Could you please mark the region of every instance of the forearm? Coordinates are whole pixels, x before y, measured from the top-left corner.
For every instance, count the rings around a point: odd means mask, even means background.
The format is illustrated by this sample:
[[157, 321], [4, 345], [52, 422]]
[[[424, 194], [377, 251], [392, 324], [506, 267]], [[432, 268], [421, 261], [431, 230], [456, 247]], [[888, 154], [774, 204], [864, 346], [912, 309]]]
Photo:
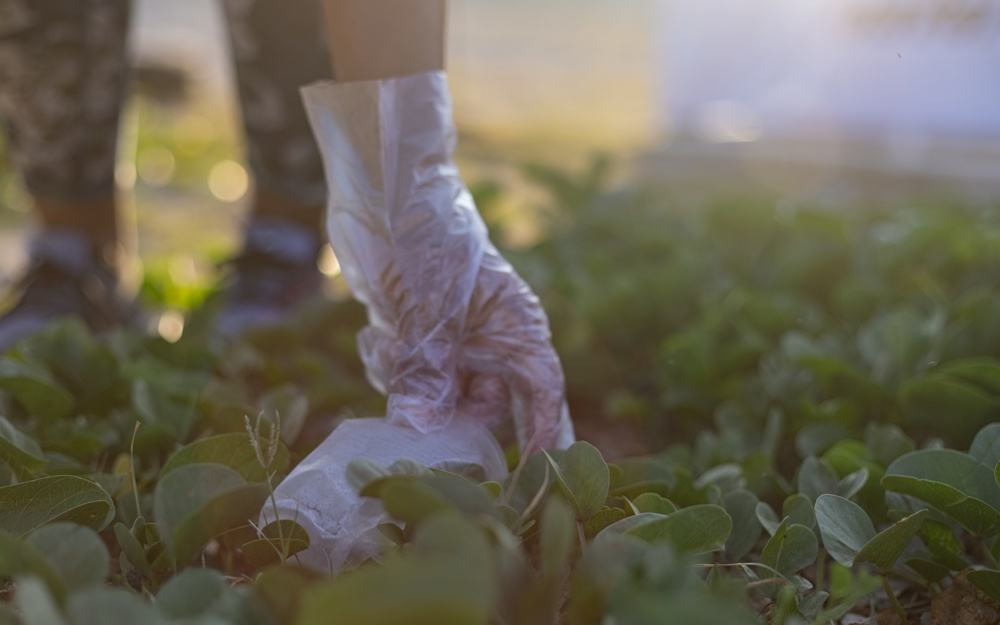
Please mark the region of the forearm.
[[446, 10], [446, 0], [324, 0], [324, 5], [335, 79], [339, 82], [348, 82], [391, 78], [428, 71], [444, 69], [444, 53]]

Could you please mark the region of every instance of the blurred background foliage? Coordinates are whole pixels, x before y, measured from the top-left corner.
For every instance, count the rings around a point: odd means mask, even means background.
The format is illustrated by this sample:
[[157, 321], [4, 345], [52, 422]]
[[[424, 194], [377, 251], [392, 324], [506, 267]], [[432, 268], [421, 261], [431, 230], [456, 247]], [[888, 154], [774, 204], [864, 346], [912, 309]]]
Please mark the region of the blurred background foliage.
[[[457, 158], [496, 242], [543, 299], [566, 371], [569, 399], [583, 436], [594, 440], [611, 457], [652, 452], [675, 440], [698, 440], [703, 465], [739, 457], [741, 445], [703, 431], [708, 423], [743, 433], [759, 431], [776, 411], [796, 432], [806, 428], [810, 454], [848, 432], [859, 434], [868, 421], [897, 421], [919, 436], [944, 436], [963, 443], [1000, 409], [1000, 297], [996, 293], [1000, 223], [996, 202], [957, 200], [922, 181], [827, 171], [815, 185], [788, 171], [797, 184], [735, 175], [732, 163], [686, 160], [683, 167], [645, 151], [655, 139], [651, 112], [628, 109], [647, 89], [635, 78], [652, 47], [636, 1], [601, 28], [601, 3], [589, 3], [558, 45], [546, 38], [556, 8], [539, 9], [538, 21], [520, 35], [526, 48], [546, 51], [555, 60], [547, 77], [523, 72], [535, 95], [517, 95], [511, 69], [523, 58], [496, 44], [512, 26], [480, 39], [473, 4], [458, 2], [454, 12], [452, 80], [462, 137]], [[223, 70], [224, 54], [199, 66], [182, 54], [164, 64], [163, 46], [174, 26], [194, 21], [180, 9], [140, 3], [137, 82], [125, 116], [117, 176], [135, 237], [129, 278], [152, 315], [153, 337], [171, 357], [204, 339], [202, 308], [218, 279], [217, 263], [233, 251], [253, 182], [244, 168], [238, 118]], [[295, 381], [293, 372], [303, 373], [313, 407], [378, 411], [379, 401], [365, 384], [354, 354], [353, 335], [364, 322], [363, 311], [351, 301], [331, 256], [324, 259], [332, 305], [309, 312], [312, 323], [269, 339], [240, 357], [271, 372], [266, 379], [236, 376], [245, 387], [242, 404], [257, 402], [266, 388]], [[0, 267], [9, 279], [17, 275], [29, 205], [10, 168], [0, 170]], [[591, 71], [616, 76], [621, 84], [600, 97], [586, 93], [587, 64], [554, 54], [588, 38], [590, 51], [609, 62]], [[522, 113], [552, 96], [552, 110], [583, 109], [562, 119]], [[934, 407], [944, 405], [966, 416], [940, 433]], [[228, 355], [220, 363], [205, 359], [202, 372], [227, 371]], [[322, 386], [340, 387], [349, 399], [338, 404]], [[202, 37], [215, 52], [225, 41]], [[573, 95], [551, 95], [557, 83]], [[312, 345], [305, 328], [322, 339]], [[501, 14], [515, 24], [516, 11]]]

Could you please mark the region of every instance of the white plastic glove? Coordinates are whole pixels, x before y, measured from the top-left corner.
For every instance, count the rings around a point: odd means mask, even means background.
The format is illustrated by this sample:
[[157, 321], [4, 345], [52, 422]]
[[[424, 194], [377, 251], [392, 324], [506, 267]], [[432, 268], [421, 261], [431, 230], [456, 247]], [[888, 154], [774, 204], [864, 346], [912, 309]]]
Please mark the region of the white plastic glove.
[[[564, 400], [562, 368], [552, 346], [546, 317], [535, 296], [490, 243], [485, 228], [451, 158], [454, 140], [449, 92], [443, 72], [436, 72], [382, 81], [338, 84], [322, 83], [303, 89], [306, 106], [324, 158], [330, 196], [328, 218], [331, 242], [353, 294], [368, 306], [369, 324], [358, 338], [370, 381], [390, 398], [386, 419], [352, 419], [341, 425], [275, 488], [278, 517], [297, 520], [310, 533], [310, 548], [297, 555], [304, 564], [332, 572], [377, 553], [380, 544], [377, 525], [387, 520], [379, 501], [358, 498], [346, 480], [346, 467], [358, 457], [386, 465], [404, 458], [435, 468], [476, 467], [484, 479], [502, 481], [506, 475], [505, 457], [489, 429], [512, 415], [523, 454], [542, 448], [568, 446], [575, 439]], [[266, 505], [261, 522], [273, 521], [274, 511]]]
[[306, 107], [323, 155], [329, 191], [328, 226], [331, 243], [354, 295], [368, 307], [369, 324], [358, 337], [369, 380], [389, 398], [387, 420], [391, 423], [405, 423], [426, 434], [444, 427], [458, 414], [491, 428], [509, 415], [513, 417], [523, 453], [571, 444], [574, 437], [564, 399], [564, 382], [560, 362], [551, 345], [547, 319], [535, 295], [491, 245], [485, 227], [451, 157], [455, 141], [450, 95], [444, 72], [429, 72], [401, 78], [356, 83], [320, 83], [302, 89]]

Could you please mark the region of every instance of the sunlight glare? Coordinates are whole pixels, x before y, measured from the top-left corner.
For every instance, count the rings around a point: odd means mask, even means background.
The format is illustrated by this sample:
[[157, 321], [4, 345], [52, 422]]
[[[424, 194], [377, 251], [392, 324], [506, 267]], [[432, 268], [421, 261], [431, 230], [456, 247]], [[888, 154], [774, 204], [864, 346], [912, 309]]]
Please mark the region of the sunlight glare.
[[211, 170], [208, 180], [209, 189], [213, 196], [222, 202], [235, 202], [242, 198], [248, 190], [249, 181], [247, 172], [241, 164], [228, 160], [217, 163]]

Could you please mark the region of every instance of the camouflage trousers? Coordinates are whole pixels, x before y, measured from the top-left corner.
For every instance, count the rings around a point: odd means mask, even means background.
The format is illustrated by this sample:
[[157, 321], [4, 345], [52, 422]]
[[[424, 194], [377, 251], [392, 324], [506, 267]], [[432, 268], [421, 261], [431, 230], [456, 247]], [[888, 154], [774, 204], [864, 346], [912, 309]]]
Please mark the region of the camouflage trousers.
[[[0, 0], [0, 120], [5, 128], [10, 158], [34, 196], [61, 202], [76, 202], [112, 192], [114, 181], [114, 162], [121, 105], [129, 83], [128, 45], [130, 0]], [[318, 1], [290, 2], [283, 0], [223, 0], [246, 131], [248, 158], [258, 190], [303, 206], [318, 206], [324, 201], [325, 189], [321, 159], [300, 100], [299, 86], [332, 76]]]

